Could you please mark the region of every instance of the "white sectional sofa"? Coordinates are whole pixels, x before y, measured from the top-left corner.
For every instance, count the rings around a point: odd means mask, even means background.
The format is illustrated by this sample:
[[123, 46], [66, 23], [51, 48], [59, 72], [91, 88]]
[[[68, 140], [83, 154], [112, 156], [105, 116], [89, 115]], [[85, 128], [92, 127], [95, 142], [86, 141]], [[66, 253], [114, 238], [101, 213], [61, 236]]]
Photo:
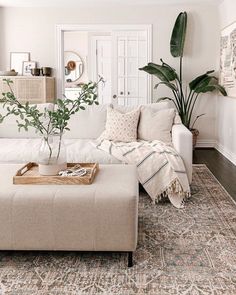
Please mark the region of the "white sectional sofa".
[[[67, 162], [98, 162], [102, 164], [116, 164], [121, 162], [109, 154], [97, 149], [91, 144], [91, 140], [98, 138], [105, 129], [107, 105], [99, 105], [97, 106], [89, 106], [85, 111], [81, 111], [72, 117], [69, 123], [70, 130], [64, 136], [67, 149]], [[27, 132], [23, 131], [19, 132], [15, 122], [16, 118], [12, 116], [6, 119], [0, 126], [0, 163], [23, 163], [31, 161], [37, 161], [38, 153], [38, 147], [40, 143], [39, 135], [32, 129]], [[174, 147], [183, 159], [187, 172], [190, 183], [192, 178], [192, 134], [183, 124], [175, 124], [172, 129], [172, 142]], [[170, 107], [169, 103], [164, 102], [155, 104], [155, 109], [165, 109]], [[0, 105], [0, 113], [4, 115], [5, 111]], [[45, 105], [50, 108], [54, 106], [50, 104]], [[39, 107], [44, 108], [45, 104]]]

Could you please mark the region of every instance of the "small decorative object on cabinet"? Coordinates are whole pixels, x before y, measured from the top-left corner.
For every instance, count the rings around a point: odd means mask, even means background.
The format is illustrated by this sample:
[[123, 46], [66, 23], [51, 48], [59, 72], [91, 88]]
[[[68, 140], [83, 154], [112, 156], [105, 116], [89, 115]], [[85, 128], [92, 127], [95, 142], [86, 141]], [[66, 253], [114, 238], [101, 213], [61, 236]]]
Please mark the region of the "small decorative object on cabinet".
[[0, 76], [14, 76], [18, 75], [18, 72], [14, 71], [16, 70], [13, 70], [9, 71], [0, 71]]
[[30, 53], [28, 52], [11, 52], [10, 55], [10, 66], [12, 71], [14, 69], [20, 75], [22, 75], [23, 71], [23, 62], [31, 60], [30, 59]]
[[34, 76], [40, 76], [40, 70], [41, 72], [40, 68], [32, 68], [31, 71], [31, 75]]
[[[49, 102], [54, 102], [55, 96], [55, 79], [50, 77], [17, 76], [15, 77], [11, 77], [11, 79], [13, 82], [11, 86], [16, 96], [20, 102], [24, 103], [28, 101], [29, 103], [34, 104]], [[9, 90], [6, 84], [3, 80], [10, 77], [2, 76], [0, 79], [0, 94]]]
[[42, 67], [41, 70], [43, 76], [45, 76], [50, 77], [52, 73], [52, 68], [48, 67]]
[[26, 76], [31, 76], [31, 69], [36, 68], [36, 62], [34, 61], [23, 61], [23, 75]]

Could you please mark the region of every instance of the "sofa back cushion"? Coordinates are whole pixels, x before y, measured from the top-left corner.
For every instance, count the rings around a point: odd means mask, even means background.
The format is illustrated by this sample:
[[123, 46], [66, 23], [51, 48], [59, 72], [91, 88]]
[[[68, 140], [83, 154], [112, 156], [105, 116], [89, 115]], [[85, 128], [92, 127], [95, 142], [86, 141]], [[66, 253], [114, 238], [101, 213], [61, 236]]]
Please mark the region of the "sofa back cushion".
[[[29, 127], [28, 131], [25, 131], [22, 127], [20, 131], [19, 132], [16, 120], [20, 121], [19, 117], [14, 116], [16, 115], [11, 115], [7, 117], [6, 117], [2, 123], [0, 123], [0, 137], [9, 138], [35, 138], [40, 137], [40, 134], [35, 132], [35, 128]], [[53, 110], [54, 106], [55, 105], [50, 103], [47, 103], [43, 104], [38, 104], [36, 108], [40, 111], [44, 111], [45, 107], [51, 110]], [[3, 104], [0, 104], [0, 114], [4, 116], [7, 112], [7, 107], [6, 105], [3, 109]]]
[[96, 105], [88, 106], [87, 105], [85, 110], [81, 110], [77, 113], [71, 116], [68, 126], [71, 129], [64, 134], [65, 138], [69, 138], [74, 139], [78, 138], [83, 139], [95, 139], [99, 137], [105, 129], [106, 120], [107, 112], [107, 108], [109, 104], [102, 104], [100, 105]]
[[144, 106], [141, 109], [139, 125], [138, 126], [138, 138], [142, 140], [152, 141], [153, 140], [159, 140], [168, 144], [170, 144], [172, 140], [171, 139], [171, 132], [174, 121], [174, 120], [176, 113], [175, 109], [168, 109], [158, 110], [158, 111], [150, 107]]

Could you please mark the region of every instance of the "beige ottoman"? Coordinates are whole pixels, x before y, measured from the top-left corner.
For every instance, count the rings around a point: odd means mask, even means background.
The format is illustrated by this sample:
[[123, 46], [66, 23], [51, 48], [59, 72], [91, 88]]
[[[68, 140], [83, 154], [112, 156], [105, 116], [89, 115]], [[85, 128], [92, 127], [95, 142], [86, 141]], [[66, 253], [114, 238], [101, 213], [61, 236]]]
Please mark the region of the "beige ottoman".
[[136, 167], [132, 165], [100, 165], [100, 170], [92, 185], [12, 185], [12, 178], [15, 173], [22, 165], [8, 164], [0, 164], [0, 250], [51, 250], [96, 251], [124, 251], [129, 253], [129, 267], [132, 263], [132, 252], [136, 249], [137, 241], [138, 211], [138, 184], [136, 172]]

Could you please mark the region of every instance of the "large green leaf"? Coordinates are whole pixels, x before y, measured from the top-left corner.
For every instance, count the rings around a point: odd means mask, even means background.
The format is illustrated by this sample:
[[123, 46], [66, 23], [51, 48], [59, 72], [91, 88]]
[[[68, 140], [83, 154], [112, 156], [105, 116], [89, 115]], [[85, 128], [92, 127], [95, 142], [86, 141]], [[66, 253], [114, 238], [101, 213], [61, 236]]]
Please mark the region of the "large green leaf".
[[195, 90], [196, 86], [197, 88], [199, 84], [207, 77], [209, 77], [207, 76], [215, 71], [213, 70], [209, 71], [208, 71], [204, 74], [199, 76], [193, 80], [189, 83], [190, 90]]
[[162, 62], [162, 65], [159, 65], [151, 62], [149, 63], [148, 64], [148, 65], [153, 67], [157, 69], [158, 70], [162, 71], [162, 72], [166, 77], [169, 80], [167, 81], [172, 81], [176, 79], [177, 78], [177, 74], [175, 70], [165, 63]]
[[212, 92], [218, 90], [223, 96], [227, 96], [227, 93], [224, 87], [220, 86], [222, 85], [214, 84], [216, 85], [208, 85], [204, 87], [200, 88], [199, 87], [198, 93], [203, 93]]
[[161, 82], [160, 82], [154, 86], [154, 89], [157, 89], [160, 85], [164, 85], [171, 89], [173, 91], [177, 91], [177, 87], [172, 83], [164, 81], [163, 81]]
[[162, 97], [160, 98], [159, 98], [155, 101], [158, 102], [167, 100], [174, 101], [172, 98], [166, 97]]
[[210, 85], [213, 78], [211, 76], [207, 76], [199, 82], [193, 91], [197, 93], [198, 93], [202, 92], [202, 88], [203, 89], [209, 85]]
[[187, 25], [187, 13], [185, 12], [181, 12], [178, 16], [175, 23], [174, 27], [172, 31], [172, 34], [170, 42], [170, 51], [173, 57], [182, 57], [183, 55], [185, 41]]
[[228, 95], [224, 87], [218, 84], [216, 85], [214, 85], [217, 91], [218, 90], [223, 96], [227, 96]]
[[175, 71], [168, 67], [163, 65], [160, 65], [152, 63], [148, 63], [148, 65], [142, 68], [139, 68], [139, 70], [141, 70], [153, 75], [154, 75], [160, 79], [162, 81], [170, 82], [171, 81], [175, 80], [175, 79], [177, 76]]

